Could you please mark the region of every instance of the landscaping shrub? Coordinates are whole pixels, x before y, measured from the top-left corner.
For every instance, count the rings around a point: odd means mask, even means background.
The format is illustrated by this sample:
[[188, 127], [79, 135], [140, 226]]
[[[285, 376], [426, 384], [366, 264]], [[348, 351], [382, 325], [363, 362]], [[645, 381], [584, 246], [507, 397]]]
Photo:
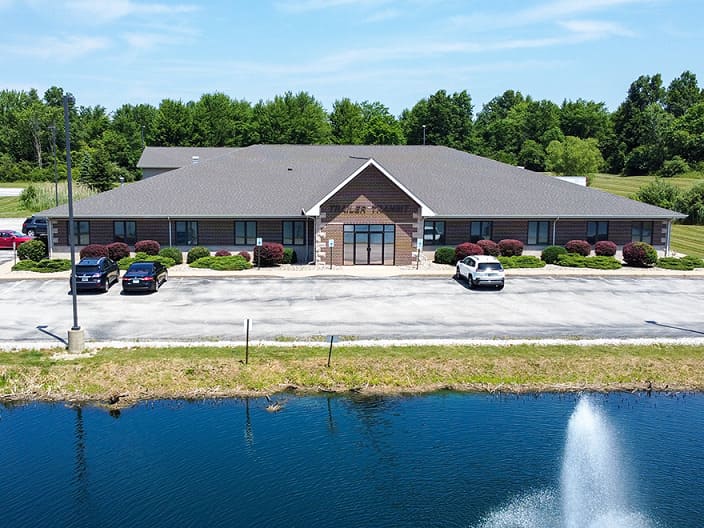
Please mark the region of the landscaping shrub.
[[230, 251], [223, 249], [222, 249], [215, 252], [214, 256], [217, 257], [231, 256], [232, 255]]
[[190, 266], [196, 268], [204, 268], [222, 271], [236, 271], [249, 269], [253, 266], [246, 259], [240, 255], [230, 255], [228, 256], [211, 256], [203, 257], [191, 263]]
[[499, 241], [498, 245], [500, 252], [501, 256], [511, 257], [512, 256], [521, 256], [523, 252], [524, 246], [522, 242], [518, 240], [512, 239], [506, 239]]
[[135, 243], [135, 253], [145, 253], [148, 255], [155, 256], [159, 255], [160, 249], [160, 245], [157, 241], [153, 240], [143, 240]]
[[541, 254], [541, 260], [548, 264], [553, 264], [557, 263], [559, 255], [567, 255], [567, 250], [562, 246], [553, 245], [545, 247]]
[[656, 266], [665, 269], [689, 271], [698, 268], [704, 267], [704, 261], [698, 257], [686, 256], [681, 258], [673, 257], [665, 257], [658, 259]]
[[117, 262], [120, 269], [125, 270], [134, 262], [139, 261], [156, 262], [160, 262], [168, 268], [173, 266], [176, 263], [173, 259], [166, 257], [158, 255], [149, 255], [145, 253], [141, 252], [136, 254], [132, 257], [126, 257]]
[[297, 255], [294, 249], [290, 248], [285, 248], [284, 250], [283, 259], [283, 263], [286, 264], [293, 264], [297, 263]]
[[455, 258], [455, 249], [451, 247], [440, 247], [435, 250], [434, 257], [434, 262], [440, 264], [444, 264], [453, 265], [456, 263]]
[[81, 249], [79, 255], [81, 259], [86, 258], [93, 258], [108, 257], [109, 255], [108, 250], [106, 246], [101, 244], [89, 244]]
[[591, 252], [591, 246], [588, 241], [582, 240], [570, 240], [565, 244], [565, 248], [568, 253], [573, 253], [587, 257]]
[[159, 253], [160, 256], [172, 259], [175, 264], [183, 264], [183, 256], [182, 252], [179, 248], [173, 247], [165, 247], [160, 250]]
[[38, 262], [45, 258], [47, 254], [46, 244], [42, 240], [36, 239], [34, 240], [28, 241], [21, 244], [17, 247], [17, 255], [20, 260], [30, 260], [36, 262]]
[[684, 261], [691, 265], [694, 268], [704, 268], [704, 260], [698, 257], [689, 255], [682, 257], [680, 260]]
[[283, 263], [284, 249], [282, 244], [270, 242], [266, 242], [261, 246], [255, 246], [253, 253], [253, 262], [262, 266], [269, 267]]
[[483, 250], [479, 245], [469, 242], [465, 242], [456, 246], [454, 251], [455, 253], [454, 258], [456, 263], [461, 260], [468, 256], [473, 255], [483, 255]]
[[586, 268], [605, 270], [614, 269], [618, 269], [622, 267], [620, 262], [613, 257], [609, 256], [595, 256], [591, 257], [585, 256], [575, 253], [568, 253], [570, 254], [560, 255], [557, 262], [558, 265], [567, 267]]
[[71, 269], [71, 261], [67, 259], [50, 259], [44, 258], [37, 262], [30, 260], [21, 260], [11, 268], [14, 271], [31, 271], [43, 273], [49, 273], [53, 272], [66, 271]]
[[499, 246], [494, 242], [490, 240], [479, 240], [476, 244], [483, 249], [483, 254], [498, 257], [500, 254]]
[[505, 269], [528, 268], [542, 268], [547, 264], [542, 260], [535, 256], [523, 255], [518, 256], [504, 257], [502, 256], [497, 258]]
[[682, 157], [678, 156], [674, 156], [673, 158], [664, 162], [662, 167], [660, 171], [660, 176], [667, 178], [676, 176], [690, 171], [690, 168], [688, 164]]
[[128, 245], [122, 242], [114, 242], [107, 245], [108, 257], [116, 262], [130, 255], [130, 250]]
[[599, 241], [595, 244], [594, 249], [595, 255], [600, 256], [614, 256], [617, 251], [617, 246], [614, 242], [608, 241]]
[[627, 265], [637, 267], [649, 267], [654, 265], [658, 260], [657, 252], [652, 246], [644, 242], [632, 242], [623, 246], [623, 260]]
[[237, 254], [242, 257], [249, 262], [251, 261], [251, 256], [249, 252], [245, 251], [241, 251]]
[[207, 247], [197, 246], [190, 249], [187, 254], [187, 263], [190, 264], [201, 258], [210, 256], [210, 251]]

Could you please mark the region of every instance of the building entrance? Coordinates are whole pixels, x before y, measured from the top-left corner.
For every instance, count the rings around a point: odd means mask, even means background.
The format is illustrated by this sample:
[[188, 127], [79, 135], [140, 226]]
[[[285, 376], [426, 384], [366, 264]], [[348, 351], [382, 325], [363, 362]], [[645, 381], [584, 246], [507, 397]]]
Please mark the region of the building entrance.
[[395, 224], [345, 224], [344, 229], [344, 265], [394, 265], [395, 249]]

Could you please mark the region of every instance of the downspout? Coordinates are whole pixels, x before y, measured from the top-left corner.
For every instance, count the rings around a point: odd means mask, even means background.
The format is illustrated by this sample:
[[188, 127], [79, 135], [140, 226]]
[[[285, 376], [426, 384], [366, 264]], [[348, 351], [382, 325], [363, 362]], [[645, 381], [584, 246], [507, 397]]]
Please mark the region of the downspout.
[[172, 241], [172, 230], [170, 218], [171, 217], [167, 216], [168, 230], [169, 242], [169, 246], [171, 247], [173, 246]]
[[554, 221], [553, 224], [552, 243], [553, 245], [557, 245], [556, 242], [556, 225], [560, 218], [561, 217], [557, 216]]
[[666, 234], [666, 238], [665, 255], [666, 257], [670, 256], [670, 244], [672, 225], [673, 221], [674, 220], [670, 219], [668, 221]]
[[51, 219], [48, 219], [47, 226], [47, 234], [48, 258], [53, 259], [53, 228]]
[[315, 217], [308, 216], [304, 209], [301, 209], [301, 213], [305, 218], [305, 229], [306, 249], [307, 265], [317, 265], [317, 251], [315, 251], [315, 242], [313, 245], [313, 261], [310, 260], [311, 256], [310, 251], [309, 229], [309, 225], [310, 221], [315, 221]]

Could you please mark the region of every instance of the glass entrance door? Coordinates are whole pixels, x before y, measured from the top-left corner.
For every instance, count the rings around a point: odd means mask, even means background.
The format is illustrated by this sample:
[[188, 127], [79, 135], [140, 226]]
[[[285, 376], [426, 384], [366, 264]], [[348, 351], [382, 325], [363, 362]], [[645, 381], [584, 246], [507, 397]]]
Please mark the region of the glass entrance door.
[[344, 265], [394, 265], [395, 229], [395, 224], [346, 224], [344, 228]]

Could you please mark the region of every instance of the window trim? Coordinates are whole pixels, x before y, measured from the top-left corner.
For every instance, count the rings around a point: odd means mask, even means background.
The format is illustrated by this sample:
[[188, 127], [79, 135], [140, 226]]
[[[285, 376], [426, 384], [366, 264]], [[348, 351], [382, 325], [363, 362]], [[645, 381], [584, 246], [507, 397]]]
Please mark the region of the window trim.
[[[301, 246], [306, 245], [305, 220], [283, 220], [282, 223], [282, 244], [288, 246]], [[290, 241], [287, 242], [286, 233], [286, 224], [291, 224], [291, 234]], [[301, 237], [297, 238], [295, 234], [296, 232], [296, 225], [301, 225]], [[298, 239], [301, 242], [297, 242]]]
[[[610, 228], [609, 221], [601, 220], [596, 220], [592, 221], [587, 221], [585, 236], [586, 241], [593, 245], [597, 243], [596, 242], [609, 240], [609, 230]], [[604, 235], [600, 235], [600, 228], [603, 223], [607, 227]], [[595, 225], [595, 234], [592, 236], [589, 235], [590, 229], [590, 225]]]
[[[113, 242], [121, 242], [125, 243], [129, 245], [133, 245], [138, 241], [137, 234], [137, 222], [134, 220], [114, 220], [113, 223]], [[118, 224], [123, 224], [123, 231], [126, 235], [120, 240], [117, 235], [117, 230], [116, 228]], [[134, 235], [133, 239], [127, 236], [127, 224], [134, 224]]]
[[[475, 243], [481, 240], [493, 240], [493, 220], [477, 220], [475, 221], [470, 221], [469, 238], [469, 242]], [[480, 235], [476, 237], [473, 233], [474, 229], [472, 228], [477, 224], [479, 224], [479, 231]], [[485, 225], [488, 225], [488, 238], [481, 234], [484, 230]]]
[[[544, 220], [535, 220], [533, 221], [528, 221], [527, 235], [526, 239], [528, 245], [546, 245], [550, 243], [550, 221]], [[531, 224], [536, 224], [535, 235], [535, 240], [531, 242]], [[545, 238], [543, 239], [540, 238], [541, 230], [541, 224], [545, 224], [546, 227], [545, 232]]]
[[[196, 220], [176, 220], [174, 225], [175, 237], [175, 244], [178, 246], [197, 246], [199, 242], [199, 222]], [[185, 229], [183, 232], [186, 236], [186, 240], [182, 241], [179, 240], [179, 231], [178, 227], [180, 223], [185, 225]], [[188, 241], [188, 235], [191, 230], [190, 227], [195, 224], [195, 241]]]
[[[644, 242], [648, 244], [652, 245], [654, 233], [654, 221], [631, 221], [631, 242]], [[649, 229], [650, 233], [649, 239], [643, 239], [643, 225], [649, 225]], [[638, 239], [634, 238], [634, 228], [637, 226], [639, 234]]]
[[[84, 246], [90, 244], [90, 220], [74, 220], [74, 244]], [[82, 226], [86, 227], [85, 231], [80, 230]], [[83, 236], [85, 236], [85, 242], [81, 241]], [[67, 232], [67, 238], [69, 238], [68, 234]]]
[[[252, 246], [256, 245], [256, 241], [258, 233], [258, 222], [254, 220], [235, 220], [233, 230], [233, 239], [234, 245], [239, 246]], [[237, 232], [237, 228], [238, 224], [244, 224], [244, 236], [240, 238], [241, 242], [238, 239]], [[254, 236], [250, 238], [247, 233], [248, 230], [247, 227], [250, 224], [254, 224]]]
[[[423, 233], [423, 243], [429, 246], [444, 245], [446, 238], [446, 222], [443, 220], [424, 220]], [[431, 238], [427, 238], [429, 237], [425, 234], [432, 225], [432, 231]], [[436, 226], [438, 224], [442, 226], [441, 234], [437, 235], [437, 231]]]

